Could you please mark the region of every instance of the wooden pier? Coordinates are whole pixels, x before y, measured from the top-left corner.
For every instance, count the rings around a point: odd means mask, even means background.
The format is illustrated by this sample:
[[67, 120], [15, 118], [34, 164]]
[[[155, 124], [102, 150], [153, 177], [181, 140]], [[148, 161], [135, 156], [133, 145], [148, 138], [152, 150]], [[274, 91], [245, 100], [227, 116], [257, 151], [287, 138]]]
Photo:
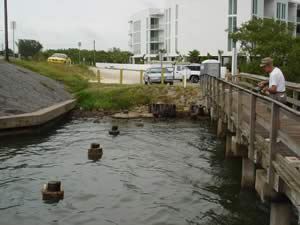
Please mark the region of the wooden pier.
[[287, 87], [288, 91], [292, 90], [291, 95], [288, 99], [291, 107], [282, 104], [270, 98], [254, 92], [241, 86], [243, 83], [238, 83], [245, 78], [254, 81], [264, 79], [257, 76], [255, 77], [246, 74], [239, 76], [237, 82], [230, 82], [208, 75], [202, 76], [201, 83], [202, 93], [208, 112], [213, 120], [217, 121], [218, 125], [218, 136], [226, 139], [226, 156], [231, 157], [243, 157], [242, 180], [241, 184], [243, 188], [255, 188], [263, 202], [268, 200], [271, 204], [271, 212], [270, 225], [289, 225], [291, 220], [292, 204], [299, 212], [300, 206], [300, 112], [297, 110], [300, 105], [299, 97], [300, 85], [289, 83]]

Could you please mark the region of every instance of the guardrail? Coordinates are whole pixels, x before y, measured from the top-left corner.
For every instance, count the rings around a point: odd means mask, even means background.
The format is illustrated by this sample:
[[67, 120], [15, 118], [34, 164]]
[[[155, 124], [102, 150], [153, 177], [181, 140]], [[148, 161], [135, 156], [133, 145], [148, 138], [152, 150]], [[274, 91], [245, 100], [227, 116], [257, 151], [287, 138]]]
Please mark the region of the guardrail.
[[[300, 105], [300, 99], [299, 101], [300, 93], [300, 83], [286, 82], [286, 87], [288, 96], [287, 101], [287, 102], [292, 105], [295, 110], [299, 109]], [[235, 77], [241, 78], [236, 81], [243, 80], [244, 80], [247, 82], [251, 84], [251, 83], [256, 82], [256, 83], [260, 81], [268, 80], [268, 78], [263, 76], [255, 75], [247, 73], [241, 73]]]

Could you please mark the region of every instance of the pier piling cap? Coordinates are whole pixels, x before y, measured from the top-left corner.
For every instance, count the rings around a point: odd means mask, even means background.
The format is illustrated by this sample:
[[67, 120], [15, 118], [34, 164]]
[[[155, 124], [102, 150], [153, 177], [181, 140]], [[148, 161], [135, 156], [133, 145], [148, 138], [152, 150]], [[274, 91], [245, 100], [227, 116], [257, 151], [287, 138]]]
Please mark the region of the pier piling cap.
[[61, 182], [59, 181], [49, 181], [47, 187], [47, 191], [52, 192], [60, 192], [61, 190]]
[[95, 149], [100, 148], [100, 144], [96, 143], [92, 143], [91, 146], [92, 149]]

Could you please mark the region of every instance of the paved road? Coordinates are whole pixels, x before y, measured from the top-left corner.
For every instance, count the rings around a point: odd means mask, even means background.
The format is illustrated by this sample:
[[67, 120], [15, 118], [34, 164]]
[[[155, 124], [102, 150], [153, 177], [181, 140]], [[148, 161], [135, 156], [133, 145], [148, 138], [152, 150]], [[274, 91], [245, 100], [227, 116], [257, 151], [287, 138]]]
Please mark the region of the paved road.
[[[120, 81], [120, 70], [104, 69], [100, 69], [101, 73], [101, 83], [114, 84], [119, 83]], [[123, 84], [140, 84], [140, 72], [138, 71], [124, 71], [123, 74]], [[99, 69], [100, 68], [91, 67], [90, 69], [95, 72], [95, 74], [97, 73], [97, 69]], [[96, 76], [95, 79], [92, 81], [90, 82], [96, 82]]]
[[[97, 74], [97, 69], [100, 69], [101, 73], [101, 83], [108, 84], [119, 84], [120, 82], [120, 70], [107, 69], [103, 69], [92, 67], [89, 68], [96, 74]], [[124, 71], [123, 74], [123, 84], [140, 84], [140, 72], [138, 71]], [[178, 81], [175, 81], [174, 84], [178, 86], [183, 85], [183, 83]], [[199, 84], [197, 84], [187, 83], [187, 86], [199, 86]], [[89, 82], [93, 83], [97, 83], [96, 75], [94, 79]]]

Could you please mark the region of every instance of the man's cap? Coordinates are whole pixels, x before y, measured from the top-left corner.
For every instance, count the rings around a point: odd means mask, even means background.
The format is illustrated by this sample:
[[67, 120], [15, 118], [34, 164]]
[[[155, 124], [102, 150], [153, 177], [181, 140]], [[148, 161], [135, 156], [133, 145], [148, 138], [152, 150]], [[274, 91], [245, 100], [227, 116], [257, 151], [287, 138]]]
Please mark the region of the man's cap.
[[267, 65], [273, 64], [273, 59], [269, 57], [262, 59], [261, 62], [260, 67], [262, 68], [266, 66]]

